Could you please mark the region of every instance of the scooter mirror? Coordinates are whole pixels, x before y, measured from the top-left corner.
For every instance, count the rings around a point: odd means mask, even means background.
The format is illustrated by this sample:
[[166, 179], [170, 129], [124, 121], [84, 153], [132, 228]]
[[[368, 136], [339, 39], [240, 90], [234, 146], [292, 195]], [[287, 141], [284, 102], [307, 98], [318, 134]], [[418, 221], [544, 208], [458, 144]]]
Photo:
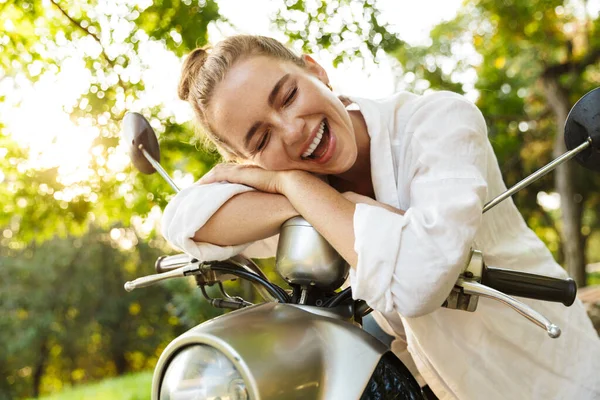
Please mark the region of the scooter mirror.
[[140, 114], [135, 112], [131, 112], [126, 114], [123, 120], [123, 136], [129, 149], [130, 158], [135, 167], [141, 172], [145, 174], [153, 174], [156, 170], [144, 156], [140, 149], [140, 145], [145, 149], [148, 154], [158, 162], [160, 162], [160, 151], [158, 142], [154, 131], [147, 120]]
[[600, 172], [600, 88], [596, 88], [585, 95], [575, 104], [569, 113], [565, 126], [564, 136], [567, 149], [571, 150], [577, 147], [586, 141], [591, 140], [591, 145], [585, 150], [575, 156], [575, 158], [580, 164], [589, 169]]

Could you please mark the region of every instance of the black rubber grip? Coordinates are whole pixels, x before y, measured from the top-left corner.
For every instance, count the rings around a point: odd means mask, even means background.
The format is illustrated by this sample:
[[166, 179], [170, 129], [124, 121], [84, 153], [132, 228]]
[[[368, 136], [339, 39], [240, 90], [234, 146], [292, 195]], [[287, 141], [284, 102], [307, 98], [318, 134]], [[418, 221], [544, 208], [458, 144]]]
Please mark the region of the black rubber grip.
[[509, 295], [554, 302], [559, 302], [567, 306], [572, 305], [576, 297], [577, 289], [577, 285], [573, 279], [561, 279], [518, 271], [512, 270], [489, 267], [485, 267], [483, 271], [481, 283], [487, 286]]

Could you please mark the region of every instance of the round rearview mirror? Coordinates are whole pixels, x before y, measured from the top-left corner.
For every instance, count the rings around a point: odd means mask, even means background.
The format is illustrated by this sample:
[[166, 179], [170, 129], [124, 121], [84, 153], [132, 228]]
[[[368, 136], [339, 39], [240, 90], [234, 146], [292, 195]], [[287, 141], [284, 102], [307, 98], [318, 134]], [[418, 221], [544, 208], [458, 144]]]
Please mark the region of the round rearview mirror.
[[564, 134], [566, 146], [568, 150], [572, 150], [586, 141], [591, 140], [591, 146], [587, 149], [575, 156], [575, 158], [580, 164], [589, 169], [600, 172], [600, 88], [596, 88], [585, 95], [575, 104], [569, 113], [565, 126]]
[[140, 149], [140, 145], [155, 161], [160, 162], [160, 151], [158, 142], [154, 131], [147, 120], [140, 114], [135, 112], [131, 112], [126, 114], [123, 120], [122, 130], [125, 142], [128, 147], [131, 161], [138, 170], [145, 174], [153, 174], [156, 170], [146, 158]]

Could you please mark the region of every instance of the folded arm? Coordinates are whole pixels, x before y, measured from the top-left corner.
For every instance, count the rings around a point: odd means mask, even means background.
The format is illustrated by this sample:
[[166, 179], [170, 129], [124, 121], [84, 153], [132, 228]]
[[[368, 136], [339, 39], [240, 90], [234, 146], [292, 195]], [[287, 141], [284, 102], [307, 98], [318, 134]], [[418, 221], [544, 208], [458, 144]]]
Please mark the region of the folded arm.
[[193, 240], [197, 242], [205, 242], [220, 246], [227, 246], [238, 245], [263, 239], [276, 235], [283, 222], [299, 214], [284, 195], [254, 191], [238, 194], [226, 201], [194, 235]]
[[275, 234], [279, 225], [288, 218], [297, 214], [282, 195], [257, 192], [252, 188], [244, 185], [229, 183], [218, 183], [202, 184], [198, 182], [193, 185], [180, 191], [169, 203], [165, 209], [162, 220], [162, 235], [174, 246], [202, 261], [227, 259], [243, 251], [252, 253], [251, 257], [268, 257], [274, 255], [274, 247], [270, 241], [260, 240]]

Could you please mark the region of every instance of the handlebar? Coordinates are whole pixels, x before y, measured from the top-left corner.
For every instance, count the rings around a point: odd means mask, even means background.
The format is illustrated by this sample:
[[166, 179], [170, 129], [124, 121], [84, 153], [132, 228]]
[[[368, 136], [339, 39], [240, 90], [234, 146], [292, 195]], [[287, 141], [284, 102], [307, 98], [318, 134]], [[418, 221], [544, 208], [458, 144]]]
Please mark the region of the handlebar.
[[196, 280], [199, 285], [210, 285], [240, 277], [250, 281], [264, 298], [270, 301], [275, 299], [283, 303], [289, 302], [289, 297], [285, 290], [272, 283], [257, 265], [249, 259], [239, 255], [226, 260], [206, 263], [202, 263], [186, 254], [180, 254], [171, 256], [161, 256], [155, 263], [157, 274], [141, 277], [125, 283], [125, 290], [130, 291], [139, 288], [150, 286], [163, 280], [180, 277], [191, 276], [196, 276]]
[[[552, 339], [560, 336], [560, 328], [530, 307], [510, 297], [510, 295], [547, 301], [560, 302], [566, 306], [573, 304], [578, 288], [572, 279], [562, 279], [517, 271], [490, 267], [486, 266], [480, 252], [473, 251], [467, 266], [456, 283], [456, 288], [451, 295], [454, 302], [446, 301], [445, 306], [449, 308], [456, 308], [468, 311], [476, 311], [478, 296], [487, 297], [502, 302], [545, 330]], [[155, 267], [159, 274], [140, 278], [125, 284], [126, 290], [130, 291], [136, 288], [148, 286], [165, 279], [194, 275], [199, 284], [211, 284], [231, 279], [235, 276], [246, 279], [253, 283], [265, 299], [286, 303], [290, 302], [289, 295], [281, 288], [271, 283], [259, 267], [250, 260], [240, 255], [219, 262], [201, 263], [185, 253], [172, 256], [162, 256], [156, 262]], [[349, 287], [323, 306], [332, 307], [350, 298]], [[367, 305], [362, 311], [369, 312]]]
[[454, 288], [443, 305], [444, 307], [472, 312], [476, 310], [479, 297], [486, 297], [499, 301], [513, 309], [546, 331], [550, 337], [557, 338], [560, 334], [560, 328], [555, 325], [544, 316], [527, 305], [516, 300], [510, 295], [547, 301], [560, 302], [566, 306], [573, 304], [578, 288], [572, 279], [562, 279], [512, 270], [489, 267], [484, 263], [482, 252], [472, 249], [469, 259]]
[[575, 300], [577, 292], [577, 285], [573, 279], [561, 279], [518, 271], [489, 267], [484, 267], [482, 272], [481, 283], [505, 294], [528, 298], [554, 302], [559, 302], [567, 306], [572, 305]]
[[155, 263], [155, 269], [157, 273], [162, 273], [174, 270], [178, 268], [193, 262], [197, 261], [190, 256], [184, 253], [180, 254], [168, 256], [164, 255], [158, 258]]

